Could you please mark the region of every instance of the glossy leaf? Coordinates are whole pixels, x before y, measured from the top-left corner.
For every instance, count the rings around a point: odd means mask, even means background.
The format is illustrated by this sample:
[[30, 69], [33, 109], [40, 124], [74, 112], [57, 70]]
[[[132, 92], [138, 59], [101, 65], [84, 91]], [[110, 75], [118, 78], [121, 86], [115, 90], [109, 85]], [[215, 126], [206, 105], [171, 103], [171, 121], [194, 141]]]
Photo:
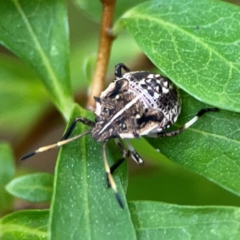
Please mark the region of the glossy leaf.
[[10, 193], [15, 196], [31, 202], [42, 202], [49, 201], [51, 200], [53, 183], [53, 176], [49, 174], [45, 173], [38, 173], [36, 174], [31, 174], [15, 178], [6, 186], [6, 190]]
[[[125, 196], [119, 177], [119, 171], [126, 171], [126, 165], [117, 170], [114, 176], [119, 192], [124, 204], [124, 209], [121, 209], [116, 200], [112, 189], [107, 188], [106, 177], [102, 156], [102, 143], [95, 142], [90, 135], [85, 136], [61, 148], [59, 155], [55, 174], [54, 189], [50, 217], [50, 230], [51, 239], [79, 239], [79, 235], [83, 239], [136, 239], [135, 232], [132, 223]], [[89, 118], [93, 115], [76, 107], [72, 117], [80, 116]], [[82, 133], [87, 129], [84, 125], [79, 123], [72, 136]], [[108, 155], [109, 164], [113, 163], [109, 153]]]
[[192, 207], [158, 203], [156, 202], [131, 202], [129, 205], [138, 239], [150, 240], [167, 239], [188, 239], [201, 240], [203, 239], [210, 240], [214, 239], [219, 240], [231, 239], [235, 240], [239, 239], [240, 233], [240, 208], [230, 207]]
[[67, 23], [66, 8], [65, 4], [63, 0], [41, 0], [37, 2], [13, 0], [15, 1], [1, 1], [0, 6], [0, 42], [6, 47], [16, 54], [35, 70], [39, 75], [44, 84], [56, 105], [65, 117], [67, 120], [71, 111], [72, 104], [71, 88], [69, 80], [68, 51], [69, 44]]
[[15, 171], [14, 160], [11, 148], [10, 147], [7, 143], [0, 143], [0, 215], [1, 217], [1, 213], [7, 210], [11, 209], [12, 205], [12, 197], [7, 193], [5, 189], [5, 185], [11, 180], [14, 175]]
[[[79, 6], [82, 9], [89, 18], [97, 22], [100, 22], [101, 18], [102, 6], [101, 2], [97, 0], [90, 0], [92, 1], [84, 0], [74, 0], [74, 1], [78, 7]], [[117, 2], [116, 0], [116, 5], [114, 15], [115, 19], [119, 18], [125, 11], [141, 3], [147, 1], [145, 0], [130, 0], [132, 1], [126, 0], [118, 0]]]
[[132, 9], [124, 15], [118, 25], [115, 26], [115, 32], [123, 22], [127, 28], [143, 51], [159, 69], [181, 88], [193, 96], [202, 101], [228, 110], [240, 111], [240, 95], [239, 91], [240, 69], [240, 33], [239, 29], [240, 9], [239, 7], [220, 1], [203, 0], [197, 1], [192, 0], [172, 1], [159, 0], [144, 3]]
[[46, 240], [48, 239], [47, 234], [49, 211], [47, 210], [24, 210], [26, 211], [21, 211], [10, 214], [0, 219], [0, 239], [3, 240], [16, 240], [14, 239], [23, 240]]
[[[218, 112], [209, 112], [204, 115], [193, 125], [177, 136], [154, 139], [147, 138], [148, 141], [163, 154], [171, 160], [178, 163], [186, 168], [199, 174], [207, 178], [228, 190], [240, 196], [240, 163], [239, 159], [240, 139], [240, 135], [238, 130], [240, 127], [240, 114], [221, 110]], [[194, 99], [186, 93], [180, 92], [183, 100], [183, 110], [181, 115], [175, 126], [177, 128], [181, 126], [193, 117], [201, 109], [208, 106]]]

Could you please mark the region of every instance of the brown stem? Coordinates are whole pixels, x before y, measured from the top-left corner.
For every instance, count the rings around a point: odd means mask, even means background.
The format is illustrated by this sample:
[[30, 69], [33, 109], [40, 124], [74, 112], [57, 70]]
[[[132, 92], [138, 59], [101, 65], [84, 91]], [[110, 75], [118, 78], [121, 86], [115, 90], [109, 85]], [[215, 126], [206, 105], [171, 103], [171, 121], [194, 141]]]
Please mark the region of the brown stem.
[[95, 102], [93, 97], [95, 96], [99, 96], [102, 91], [104, 87], [105, 79], [106, 74], [110, 55], [112, 42], [113, 40], [113, 36], [108, 32], [112, 28], [114, 11], [115, 5], [115, 0], [101, 0], [103, 6], [102, 11], [101, 29], [100, 32], [100, 40], [97, 60], [96, 67], [92, 84], [90, 89], [90, 93], [88, 99], [87, 108], [91, 110], [95, 110]]

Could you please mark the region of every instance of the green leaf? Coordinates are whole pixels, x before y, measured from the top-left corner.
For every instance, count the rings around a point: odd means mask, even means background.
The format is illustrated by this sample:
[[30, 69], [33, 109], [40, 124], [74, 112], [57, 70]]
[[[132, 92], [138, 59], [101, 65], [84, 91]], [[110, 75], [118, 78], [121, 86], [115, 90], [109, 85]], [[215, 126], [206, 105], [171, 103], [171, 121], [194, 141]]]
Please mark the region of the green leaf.
[[68, 36], [67, 19], [65, 2], [62, 0], [41, 0], [37, 2], [25, 1], [14, 0], [12, 1], [1, 1], [0, 6], [0, 43], [1, 43], [21, 58], [37, 72], [51, 96], [54, 102], [67, 120], [73, 105], [69, 75], [68, 54], [69, 41]]
[[[238, 196], [217, 185], [200, 175], [185, 169], [178, 164], [176, 164], [167, 159], [151, 147], [151, 150], [147, 150], [143, 153], [146, 148], [146, 145], [149, 145], [146, 141], [142, 141], [145, 146], [141, 146], [141, 150], [134, 144], [135, 148], [142, 158], [145, 159], [145, 163], [144, 168], [137, 169], [129, 175], [129, 184], [127, 194], [127, 199], [131, 201], [134, 200], [140, 201], [141, 200], [157, 201], [182, 205], [201, 206], [211, 205], [228, 206], [236, 206], [240, 207], [240, 200]], [[150, 156], [154, 154], [154, 159]]]
[[3, 212], [11, 209], [12, 207], [12, 197], [7, 193], [5, 189], [5, 185], [11, 180], [14, 175], [15, 171], [14, 160], [12, 151], [10, 147], [7, 143], [0, 143], [0, 217]]
[[[32, 71], [30, 67], [26, 66], [23, 62], [18, 59], [13, 58], [2, 54], [0, 57], [0, 100], [1, 104], [0, 113], [0, 131], [6, 131], [8, 128], [8, 133], [12, 134], [13, 133], [22, 135], [22, 131], [26, 131], [27, 127], [29, 130], [35, 121], [48, 105], [50, 101], [44, 88], [40, 81]], [[18, 119], [18, 124], [16, 124], [16, 119]]]
[[[199, 174], [205, 177], [228, 190], [240, 196], [240, 167], [239, 160], [240, 138], [238, 130], [240, 127], [240, 114], [221, 110], [218, 112], [209, 112], [204, 115], [193, 125], [177, 136], [173, 137], [166, 137], [155, 139], [146, 138], [153, 147], [160, 150], [160, 152], [173, 161], [178, 163], [186, 168]], [[181, 91], [181, 95], [183, 100], [183, 109], [178, 121], [174, 126], [178, 128], [195, 116], [200, 109], [207, 107], [207, 105], [196, 100], [189, 95]]]
[[167, 239], [189, 239], [200, 240], [204, 239], [209, 240], [215, 239], [220, 240], [233, 239], [239, 239], [240, 233], [240, 209], [233, 207], [193, 207], [173, 205], [153, 202], [131, 202], [129, 205], [135, 229], [136, 229], [138, 239], [150, 240]]
[[[76, 4], [78, 6], [86, 13], [89, 18], [97, 22], [100, 22], [102, 11], [102, 5], [100, 1], [98, 0], [90, 0], [92, 1], [84, 0], [74, 0], [74, 1]], [[131, 8], [136, 5], [146, 1], [147, 0], [130, 0], [132, 1], [126, 0], [117, 0], [116, 3], [114, 15], [115, 19], [119, 18], [126, 10]]]
[[[51, 239], [79, 239], [79, 235], [83, 239], [136, 239], [135, 233], [122, 186], [118, 175], [120, 170], [126, 172], [126, 165], [120, 167], [116, 172], [114, 176], [118, 189], [119, 193], [124, 204], [124, 209], [121, 209], [116, 200], [112, 189], [107, 188], [106, 176], [102, 156], [102, 143], [96, 142], [88, 135], [65, 146], [63, 146], [59, 154], [55, 175], [54, 188], [50, 214], [50, 230]], [[92, 114], [76, 107], [73, 114], [72, 119], [78, 116], [92, 118]], [[79, 123], [73, 133], [72, 136], [85, 132], [87, 127]], [[108, 153], [107, 157], [110, 165], [114, 163]]]
[[15, 178], [6, 186], [6, 190], [10, 193], [15, 196], [31, 202], [42, 202], [49, 201], [51, 200], [53, 183], [53, 176], [49, 174], [45, 173], [38, 173], [36, 174], [31, 174]]
[[133, 36], [140, 47], [144, 52], [159, 69], [181, 88], [196, 98], [209, 104], [217, 106], [229, 110], [240, 111], [240, 93], [238, 88], [240, 77], [240, 33], [239, 28], [240, 8], [236, 6], [220, 1], [203, 0], [197, 1], [190, 0], [176, 1], [171, 1], [159, 0], [142, 4], [132, 9], [123, 16], [121, 20], [115, 27], [115, 33], [123, 22]]
[[46, 240], [48, 239], [47, 234], [49, 211], [47, 210], [27, 210], [25, 211], [21, 211], [10, 214], [4, 217], [0, 220], [0, 239], [3, 240], [16, 240], [14, 239], [21, 240]]

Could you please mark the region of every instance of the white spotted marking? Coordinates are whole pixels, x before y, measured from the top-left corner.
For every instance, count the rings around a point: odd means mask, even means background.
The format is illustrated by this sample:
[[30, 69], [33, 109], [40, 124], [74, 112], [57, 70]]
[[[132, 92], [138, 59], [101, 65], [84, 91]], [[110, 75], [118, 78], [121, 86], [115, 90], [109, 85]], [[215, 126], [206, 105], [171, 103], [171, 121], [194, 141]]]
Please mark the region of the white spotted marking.
[[165, 86], [167, 89], [168, 85], [168, 82], [167, 81], [163, 81], [164, 88]]
[[169, 91], [169, 89], [164, 87], [162, 87], [162, 92], [164, 93], [168, 93]]
[[151, 82], [151, 79], [146, 79], [146, 82], [149, 83]]
[[154, 74], [150, 74], [149, 73], [148, 78], [152, 78], [150, 79], [154, 78]]

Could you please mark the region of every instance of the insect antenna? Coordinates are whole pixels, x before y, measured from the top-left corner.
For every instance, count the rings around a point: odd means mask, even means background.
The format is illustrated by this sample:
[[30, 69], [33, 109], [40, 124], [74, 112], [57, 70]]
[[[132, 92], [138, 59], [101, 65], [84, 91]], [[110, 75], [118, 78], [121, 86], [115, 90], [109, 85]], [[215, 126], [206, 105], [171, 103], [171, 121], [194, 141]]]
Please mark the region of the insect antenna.
[[38, 153], [39, 153], [55, 148], [60, 147], [79, 138], [80, 138], [85, 135], [89, 134], [91, 131], [91, 129], [86, 131], [85, 132], [68, 139], [60, 141], [56, 143], [49, 145], [41, 147], [36, 150], [25, 155], [20, 159], [23, 160], [24, 160]]
[[115, 194], [117, 200], [121, 208], [124, 208], [124, 206], [119, 194], [117, 188], [116, 184], [111, 173], [111, 170], [108, 163], [106, 155], [106, 146], [107, 142], [106, 140], [103, 144], [103, 158], [104, 162], [105, 170], [107, 174], [107, 176], [108, 182], [110, 186], [113, 190]]

